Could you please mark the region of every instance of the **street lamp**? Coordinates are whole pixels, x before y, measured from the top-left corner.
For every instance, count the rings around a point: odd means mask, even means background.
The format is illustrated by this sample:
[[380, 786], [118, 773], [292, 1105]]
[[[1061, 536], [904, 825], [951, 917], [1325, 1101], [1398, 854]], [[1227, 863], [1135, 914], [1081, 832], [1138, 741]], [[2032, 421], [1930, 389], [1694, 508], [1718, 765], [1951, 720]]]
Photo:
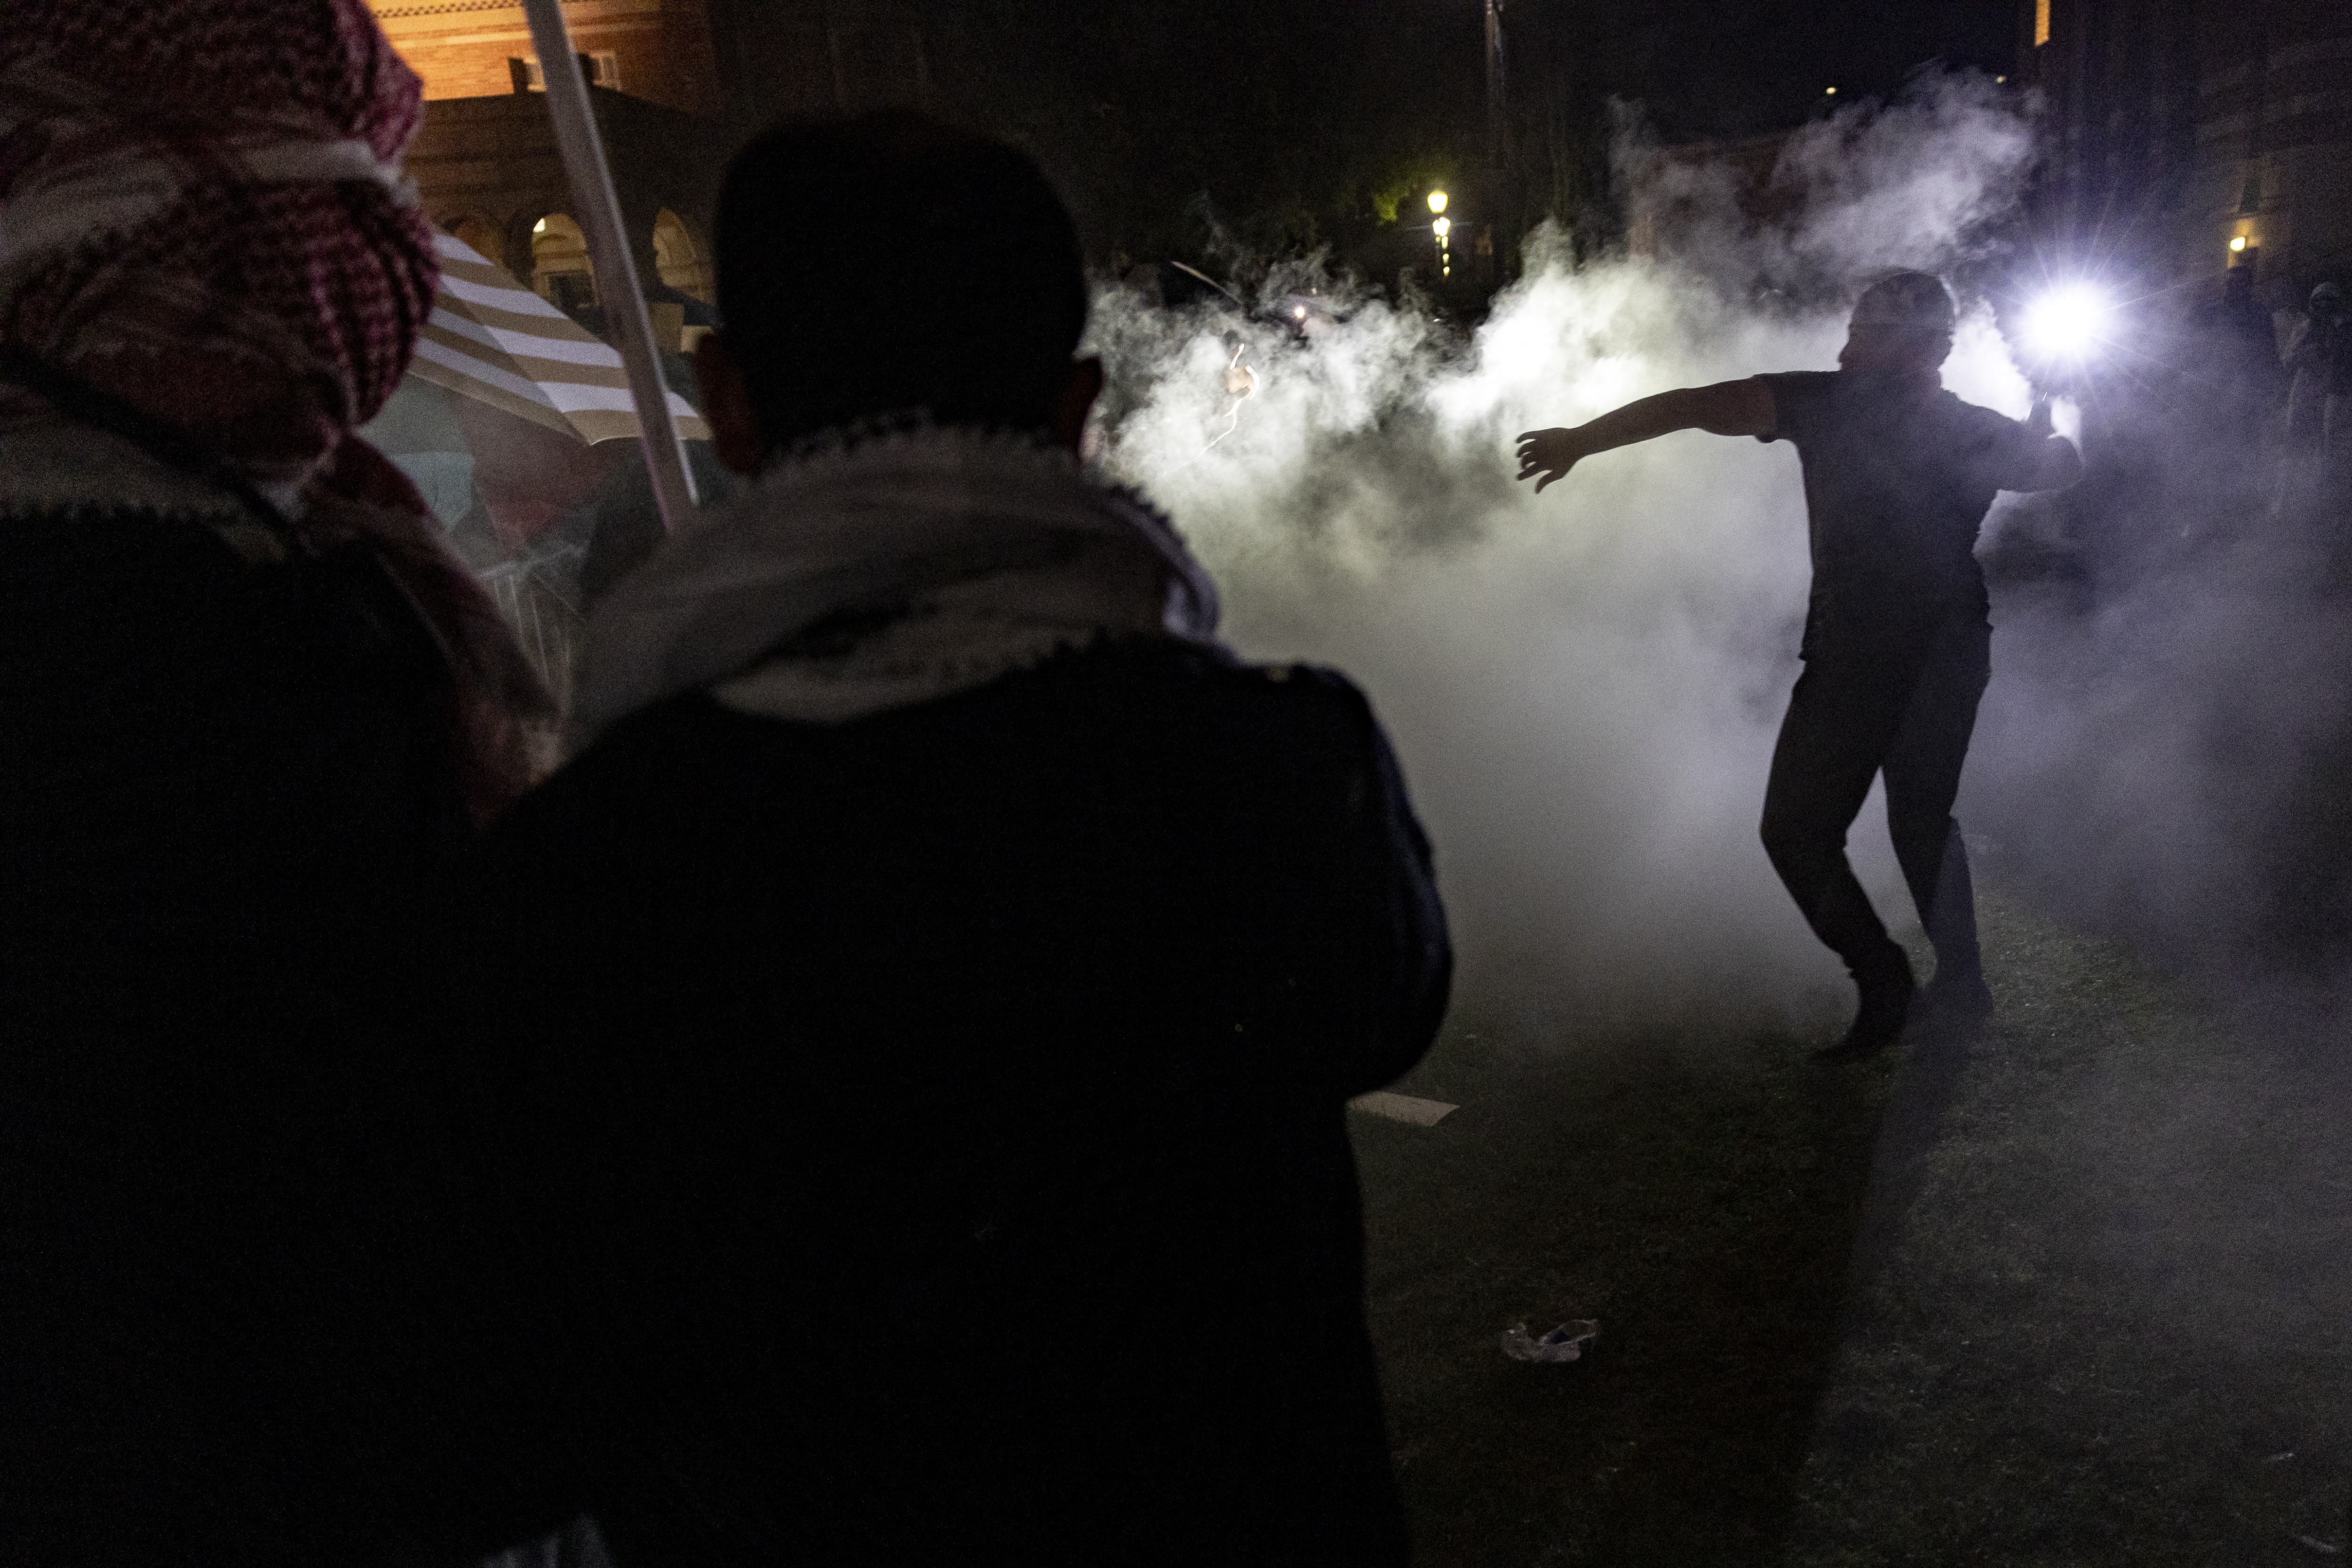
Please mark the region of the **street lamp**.
[[1443, 215], [1446, 207], [1448, 200], [1447, 195], [1443, 189], [1431, 191], [1427, 198], [1427, 205], [1433, 215]]

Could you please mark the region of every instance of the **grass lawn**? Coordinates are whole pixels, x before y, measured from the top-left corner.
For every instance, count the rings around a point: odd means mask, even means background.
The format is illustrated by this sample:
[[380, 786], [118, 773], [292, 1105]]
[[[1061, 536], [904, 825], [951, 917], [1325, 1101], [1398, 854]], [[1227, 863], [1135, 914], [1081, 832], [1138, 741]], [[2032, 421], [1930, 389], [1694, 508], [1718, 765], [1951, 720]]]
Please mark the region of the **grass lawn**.
[[[1351, 1118], [1366, 1191], [1370, 1305], [1399, 1463], [1423, 1564], [2250, 1563], [2330, 1560], [2297, 1537], [2340, 1547], [2352, 1471], [2352, 1130], [2324, 1015], [2213, 1008], [2098, 943], [1990, 896], [1984, 901], [1990, 967], [2004, 1005], [1994, 1031], [1962, 1054], [1915, 1047], [1884, 1063], [1825, 1069], [1802, 1059], [1816, 1039], [1671, 1033], [1586, 1042], [1519, 1040], [1464, 1016], [1402, 1089], [1463, 1106], [1433, 1129]], [[1550, 1367], [1507, 1361], [1497, 1337], [1514, 1321], [1539, 1331], [1567, 1318], [1598, 1318], [1601, 1338], [1588, 1362]]]

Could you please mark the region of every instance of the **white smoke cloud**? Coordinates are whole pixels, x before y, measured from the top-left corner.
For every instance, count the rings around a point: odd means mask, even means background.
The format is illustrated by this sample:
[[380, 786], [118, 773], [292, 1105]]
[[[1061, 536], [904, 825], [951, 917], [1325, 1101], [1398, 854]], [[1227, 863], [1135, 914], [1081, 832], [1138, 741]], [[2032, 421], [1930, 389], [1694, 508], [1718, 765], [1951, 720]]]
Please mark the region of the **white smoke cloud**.
[[1743, 280], [1754, 290], [1810, 300], [1850, 291], [1854, 279], [1895, 268], [1941, 270], [1979, 258], [1994, 243], [1998, 222], [2016, 209], [2033, 148], [2031, 125], [1982, 74], [1923, 77], [1910, 95], [1891, 108], [1864, 103], [1807, 127], [1788, 140], [1759, 199], [1741, 213], [1738, 173], [1724, 163], [1679, 159], [1644, 141], [1637, 121], [1628, 116], [1613, 159], [1622, 183], [1643, 193], [1633, 222], [1654, 237], [1656, 246], [1727, 283]]
[[[1103, 465], [1165, 506], [1223, 586], [1229, 637], [1250, 657], [1328, 662], [1365, 686], [1395, 742], [1437, 852], [1468, 994], [1505, 1004], [1564, 995], [1590, 1015], [1732, 1006], [1815, 1017], [1837, 1005], [1839, 966], [1813, 940], [1770, 871], [1755, 834], [1772, 740], [1791, 679], [1808, 579], [1804, 512], [1793, 449], [1688, 432], [1590, 459], [1540, 497], [1512, 480], [1517, 432], [1580, 421], [1646, 393], [1773, 371], [1832, 367], [1845, 304], [1874, 271], [1948, 265], [1981, 246], [1983, 225], [2011, 206], [2030, 151], [2026, 125], [1974, 79], [1948, 79], [1886, 110], [1856, 109], [1798, 135], [1779, 166], [1785, 216], [1743, 227], [1727, 171], [1676, 172], [1668, 258], [1573, 265], [1556, 235], [1532, 240], [1526, 272], [1467, 342], [1419, 310], [1322, 285], [1346, 319], [1302, 342], [1281, 325], [1162, 310], [1115, 287], [1098, 297], [1091, 344], [1109, 363], [1114, 392], [1097, 439]], [[2021, 416], [2028, 393], [1981, 306], [1968, 311], [1946, 382], [1962, 396]], [[1913, 921], [1873, 802], [1856, 836], [1864, 879], [1897, 930]], [[1237, 342], [1259, 381], [1235, 419], [1223, 373]], [[1268, 298], [1311, 284], [1296, 271], [1267, 280]]]

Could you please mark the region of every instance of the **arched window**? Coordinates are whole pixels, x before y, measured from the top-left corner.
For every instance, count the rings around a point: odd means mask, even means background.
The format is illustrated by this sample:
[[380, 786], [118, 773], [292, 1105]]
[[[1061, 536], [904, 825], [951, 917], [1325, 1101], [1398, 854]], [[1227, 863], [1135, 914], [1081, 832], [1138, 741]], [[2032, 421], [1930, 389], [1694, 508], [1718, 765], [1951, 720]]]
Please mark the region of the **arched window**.
[[498, 226], [478, 215], [468, 214], [443, 226], [448, 233], [476, 251], [491, 263], [501, 267], [505, 265], [503, 238]]
[[715, 290], [704, 248], [698, 245], [685, 222], [675, 212], [664, 207], [656, 217], [653, 237], [659, 280], [708, 304], [713, 301]]
[[532, 288], [558, 308], [569, 313], [593, 308], [597, 300], [593, 269], [583, 235], [576, 222], [563, 214], [551, 214], [539, 220], [532, 228]]

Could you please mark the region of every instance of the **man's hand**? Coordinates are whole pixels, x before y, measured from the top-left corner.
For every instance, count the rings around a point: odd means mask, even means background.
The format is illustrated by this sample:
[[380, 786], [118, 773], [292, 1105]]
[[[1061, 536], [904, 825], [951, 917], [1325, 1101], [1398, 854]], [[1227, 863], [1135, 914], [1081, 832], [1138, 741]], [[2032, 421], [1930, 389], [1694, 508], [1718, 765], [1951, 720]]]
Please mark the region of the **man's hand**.
[[1591, 454], [1591, 449], [1580, 439], [1579, 431], [1563, 427], [1524, 432], [1518, 437], [1517, 454], [1520, 468], [1517, 478], [1520, 482], [1540, 474], [1535, 489], [1538, 494], [1549, 484], [1564, 477], [1578, 461]]
[[1682, 429], [1696, 428], [1724, 436], [1765, 435], [1775, 428], [1775, 406], [1767, 383], [1754, 378], [1701, 387], [1677, 389], [1637, 400], [1580, 426], [1524, 432], [1518, 437], [1519, 480], [1539, 476], [1536, 488], [1538, 494], [1586, 457]]
[[2053, 434], [2051, 401], [2037, 397], [2024, 424], [2027, 434], [2040, 439], [2008, 460], [1995, 479], [2001, 489], [2027, 492], [2063, 489], [2079, 480], [2083, 468], [2079, 452], [2070, 440]]

